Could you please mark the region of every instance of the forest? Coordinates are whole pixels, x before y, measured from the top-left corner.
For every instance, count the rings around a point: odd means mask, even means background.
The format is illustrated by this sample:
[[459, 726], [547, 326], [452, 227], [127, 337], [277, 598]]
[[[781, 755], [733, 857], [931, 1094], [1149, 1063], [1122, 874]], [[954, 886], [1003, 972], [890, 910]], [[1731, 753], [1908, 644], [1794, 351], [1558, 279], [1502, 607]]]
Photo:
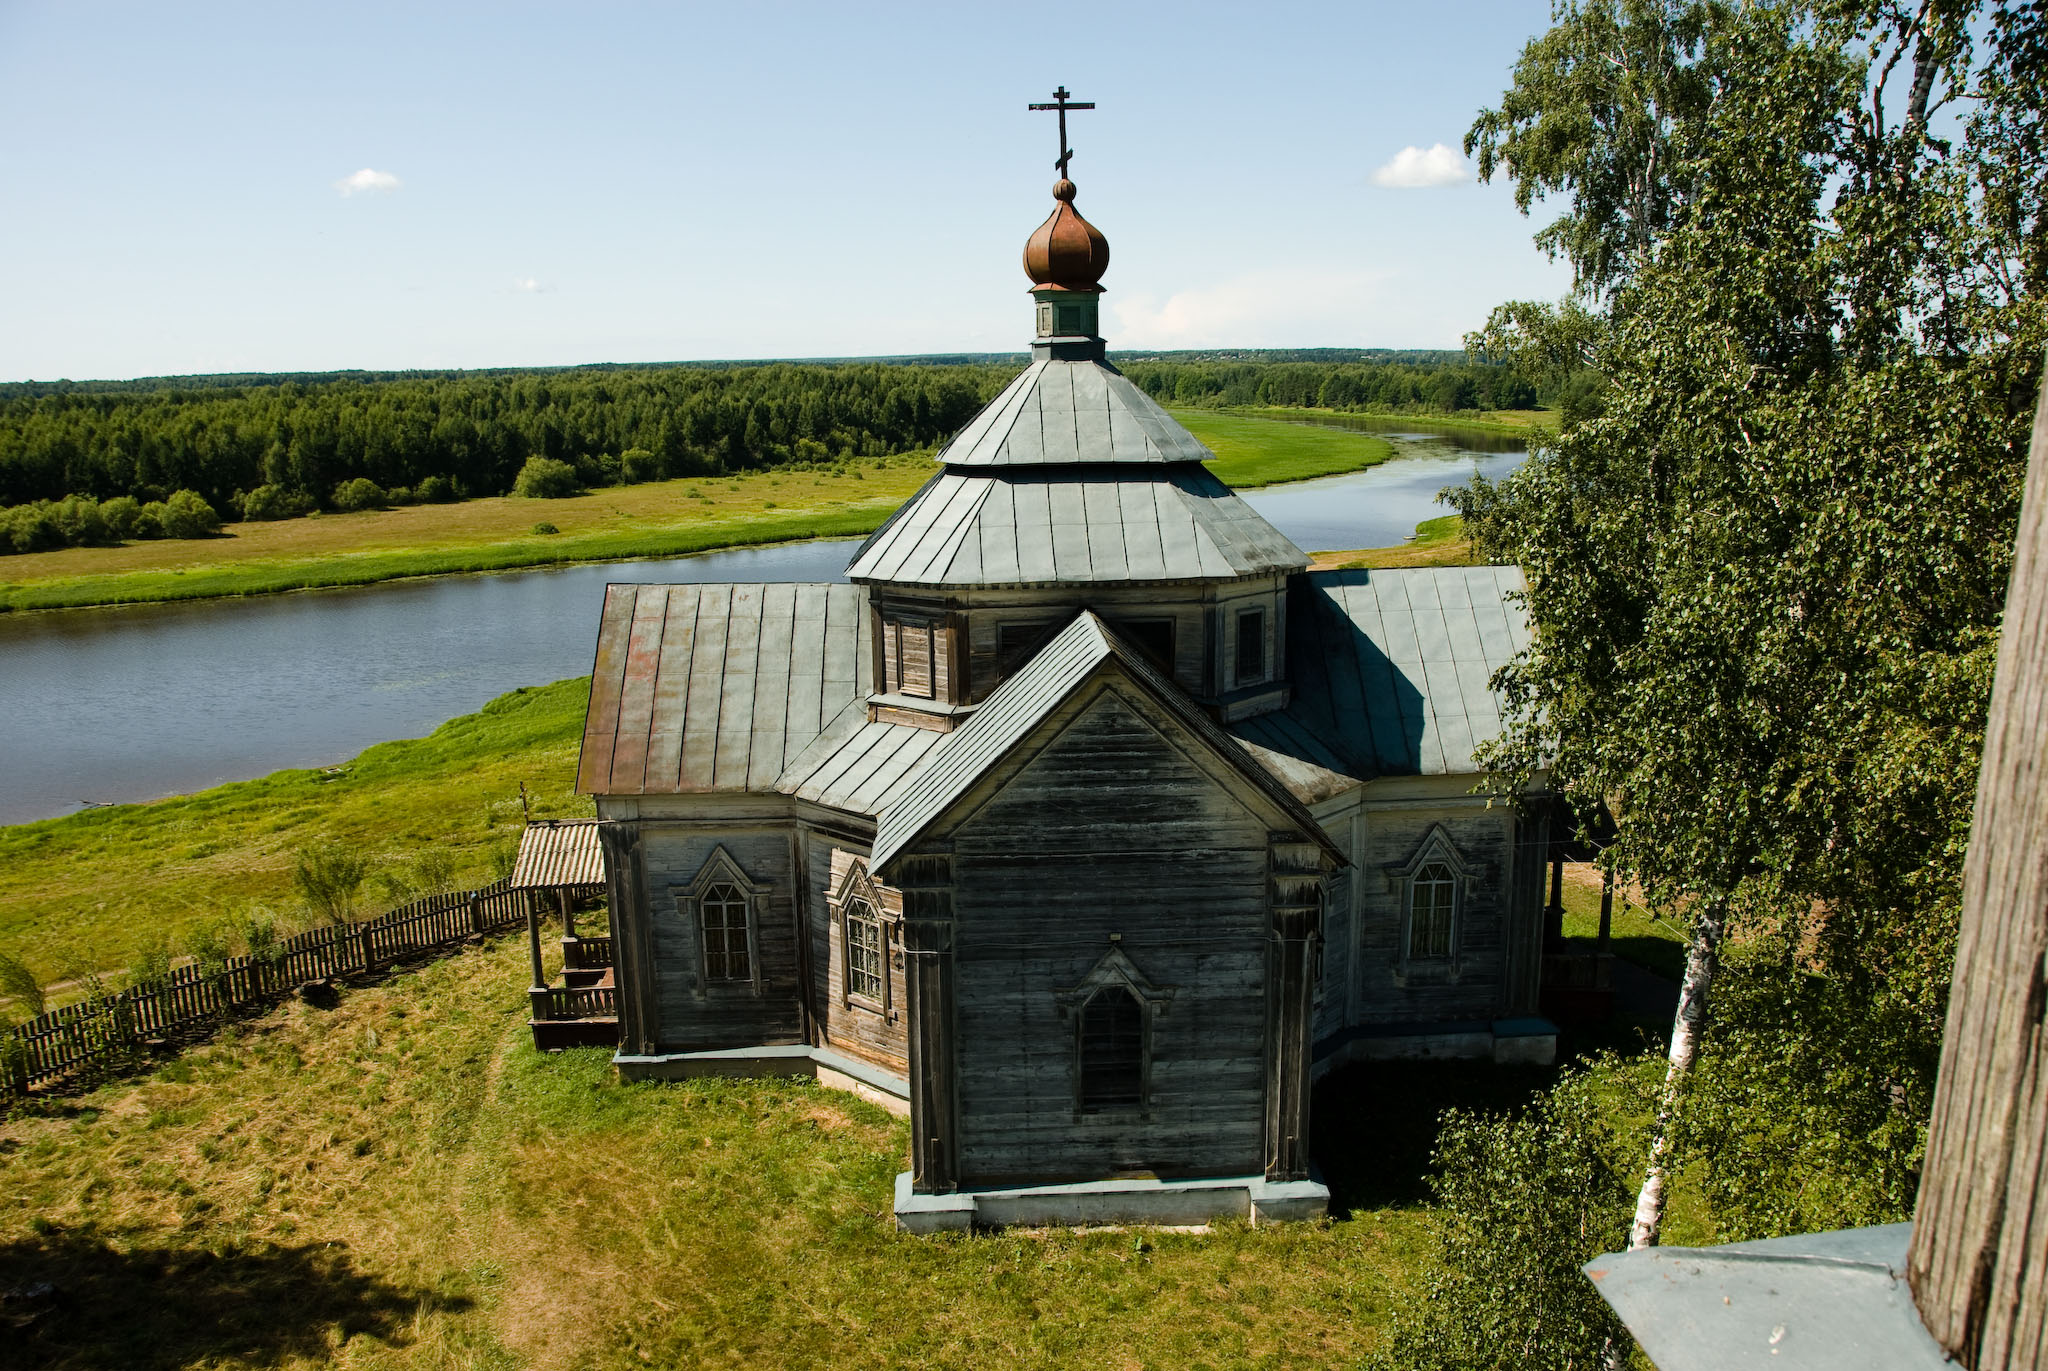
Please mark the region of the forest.
[[[157, 382], [16, 383], [0, 388], [0, 553], [158, 536], [205, 536], [226, 519], [275, 519], [310, 513], [513, 492], [531, 458], [560, 484], [597, 486], [783, 466], [814, 466], [933, 447], [959, 428], [1015, 374], [1022, 357], [1006, 361], [793, 363], [456, 372], [166, 378]], [[1165, 403], [1186, 406], [1271, 405], [1440, 412], [1530, 406], [1537, 390], [1505, 365], [1465, 363], [1460, 355], [1329, 350], [1261, 356], [1194, 354], [1124, 363], [1134, 382]]]

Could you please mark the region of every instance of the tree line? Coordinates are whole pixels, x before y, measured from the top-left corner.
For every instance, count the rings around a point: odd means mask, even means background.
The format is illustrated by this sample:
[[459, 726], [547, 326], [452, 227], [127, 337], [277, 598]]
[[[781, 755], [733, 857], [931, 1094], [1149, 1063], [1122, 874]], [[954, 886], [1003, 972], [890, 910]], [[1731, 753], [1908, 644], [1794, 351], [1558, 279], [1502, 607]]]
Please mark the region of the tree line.
[[[32, 382], [0, 385], [0, 553], [153, 537], [202, 537], [228, 521], [512, 493], [529, 466], [568, 488], [840, 462], [932, 447], [953, 434], [1015, 374], [1020, 361], [952, 363], [882, 363], [573, 368], [462, 373], [335, 373], [288, 376], [211, 376], [108, 383]], [[1329, 351], [1237, 359], [1199, 354], [1126, 363], [1127, 375], [1164, 403], [1451, 411], [1533, 405], [1536, 388], [1505, 365], [1464, 363], [1452, 354]]]
[[1526, 409], [1539, 404], [1539, 388], [1531, 379], [1506, 366], [1460, 359], [1446, 362], [1402, 361], [1361, 363], [1132, 360], [1119, 363], [1119, 368], [1136, 385], [1162, 404], [1193, 407], [1251, 406], [1306, 407], [1359, 411], [1456, 413], [1460, 411]]
[[710, 475], [777, 465], [885, 455], [933, 445], [963, 425], [1009, 378], [1004, 368], [901, 366], [867, 364], [500, 374], [166, 389], [144, 392], [76, 388], [0, 400], [0, 506], [76, 497], [160, 502], [177, 490], [195, 491], [221, 512], [237, 512], [249, 493], [266, 486], [314, 506], [331, 507], [336, 488], [362, 478], [385, 490], [414, 490], [434, 478], [457, 495], [503, 495], [531, 456], [567, 462], [591, 485], [618, 480], [605, 461], [634, 448], [652, 454], [661, 475]]

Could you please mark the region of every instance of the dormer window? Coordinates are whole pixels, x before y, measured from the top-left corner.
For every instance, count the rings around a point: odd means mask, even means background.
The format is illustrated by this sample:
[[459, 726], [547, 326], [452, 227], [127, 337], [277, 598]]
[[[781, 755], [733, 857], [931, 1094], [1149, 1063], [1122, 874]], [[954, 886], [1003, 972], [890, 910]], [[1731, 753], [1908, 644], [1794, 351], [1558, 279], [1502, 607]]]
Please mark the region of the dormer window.
[[903, 613], [886, 610], [879, 626], [882, 688], [884, 694], [953, 703], [952, 626], [943, 612]]
[[1267, 676], [1266, 629], [1266, 615], [1264, 609], [1252, 609], [1238, 612], [1236, 627], [1236, 660], [1235, 683], [1240, 686], [1263, 682]]

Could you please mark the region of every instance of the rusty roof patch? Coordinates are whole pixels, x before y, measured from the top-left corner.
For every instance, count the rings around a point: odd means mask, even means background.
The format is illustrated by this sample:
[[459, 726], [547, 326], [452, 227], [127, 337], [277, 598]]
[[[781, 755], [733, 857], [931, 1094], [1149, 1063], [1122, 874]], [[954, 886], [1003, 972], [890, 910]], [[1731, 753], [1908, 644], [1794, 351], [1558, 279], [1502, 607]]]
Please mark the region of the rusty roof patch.
[[518, 855], [508, 889], [548, 889], [604, 883], [605, 877], [596, 819], [546, 820], [529, 822], [521, 837]]

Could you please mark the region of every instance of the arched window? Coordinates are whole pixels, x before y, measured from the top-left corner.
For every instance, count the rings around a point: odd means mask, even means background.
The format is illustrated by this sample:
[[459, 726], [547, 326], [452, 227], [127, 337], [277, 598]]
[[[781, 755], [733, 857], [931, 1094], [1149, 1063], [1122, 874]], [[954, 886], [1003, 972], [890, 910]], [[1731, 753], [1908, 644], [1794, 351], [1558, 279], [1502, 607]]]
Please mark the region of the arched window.
[[1141, 1107], [1144, 1094], [1144, 1008], [1127, 988], [1116, 986], [1102, 989], [1088, 999], [1081, 1011], [1079, 1037], [1079, 1104], [1083, 1113]]
[[1419, 868], [1412, 877], [1410, 889], [1408, 956], [1410, 960], [1438, 959], [1450, 956], [1456, 888], [1456, 878], [1449, 866], [1443, 862], [1431, 861]]
[[881, 924], [874, 908], [865, 898], [853, 897], [845, 903], [845, 982], [847, 993], [880, 1004], [885, 999], [883, 941]]
[[752, 974], [749, 958], [747, 900], [744, 893], [730, 882], [720, 882], [707, 887], [698, 899], [704, 942], [706, 979], [713, 981], [748, 981]]

